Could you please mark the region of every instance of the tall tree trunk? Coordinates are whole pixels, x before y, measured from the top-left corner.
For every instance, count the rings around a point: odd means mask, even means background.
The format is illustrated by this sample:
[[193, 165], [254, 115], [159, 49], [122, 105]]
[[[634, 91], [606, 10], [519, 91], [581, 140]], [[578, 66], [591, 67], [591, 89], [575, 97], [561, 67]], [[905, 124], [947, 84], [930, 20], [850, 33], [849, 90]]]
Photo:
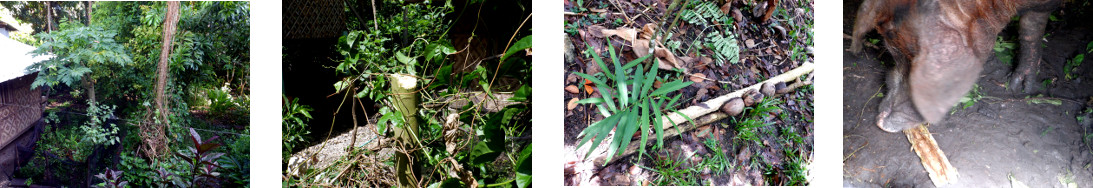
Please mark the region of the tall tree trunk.
[[178, 21], [179, 9], [179, 2], [175, 1], [167, 2], [167, 11], [163, 27], [163, 34], [162, 49], [157, 69], [157, 80], [155, 90], [156, 94], [155, 99], [155, 109], [157, 113], [153, 113], [160, 118], [160, 123], [151, 127], [142, 128], [142, 133], [151, 132], [150, 134], [142, 134], [142, 138], [146, 141], [145, 145], [149, 147], [146, 153], [150, 156], [157, 157], [166, 152], [167, 147], [164, 132], [164, 124], [168, 123], [168, 115], [169, 111], [167, 101], [165, 101], [165, 92], [168, 76], [169, 54], [171, 50], [173, 37], [176, 31], [176, 26]]
[[46, 4], [45, 8], [46, 10], [45, 11], [47, 19], [47, 23], [46, 32], [48, 33], [53, 30], [53, 23], [52, 19], [53, 15], [52, 6], [52, 2], [47, 1]]
[[89, 26], [90, 26], [90, 22], [92, 17], [92, 6], [93, 2], [91, 1], [85, 1], [86, 3], [86, 20], [87, 20], [85, 24]]
[[93, 102], [97, 102], [95, 86], [96, 81], [92, 78], [93, 77], [89, 75], [84, 79], [83, 80], [85, 89], [87, 92], [88, 99]]

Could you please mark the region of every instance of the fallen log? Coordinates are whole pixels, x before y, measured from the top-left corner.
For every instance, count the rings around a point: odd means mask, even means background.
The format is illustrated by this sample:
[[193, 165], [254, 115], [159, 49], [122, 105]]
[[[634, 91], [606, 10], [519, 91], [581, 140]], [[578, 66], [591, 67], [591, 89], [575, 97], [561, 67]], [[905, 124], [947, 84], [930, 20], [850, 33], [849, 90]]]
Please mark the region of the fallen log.
[[[754, 90], [758, 91], [764, 84], [768, 83], [775, 84], [779, 82], [799, 81], [793, 84], [794, 88], [813, 83], [810, 78], [805, 81], [801, 81], [796, 78], [813, 71], [813, 63], [805, 62], [801, 66], [782, 74], [767, 80], [716, 98], [695, 105], [678, 111], [690, 117], [694, 117], [695, 124], [681, 124], [688, 121], [681, 115], [674, 113], [665, 117], [663, 126], [664, 138], [673, 137], [694, 129], [701, 125], [713, 123], [730, 116], [728, 114], [717, 112], [723, 104], [733, 98], [740, 97], [745, 92], [749, 90]], [[642, 147], [648, 147], [656, 144], [655, 140], [647, 142], [646, 146], [641, 146], [640, 137], [634, 137], [635, 141], [631, 141], [624, 152], [610, 161], [605, 161], [605, 158], [596, 158], [594, 164], [609, 164], [636, 153]], [[673, 124], [669, 119], [675, 119]], [[655, 139], [655, 137], [651, 137], [647, 139]], [[613, 138], [612, 135], [607, 138]]]

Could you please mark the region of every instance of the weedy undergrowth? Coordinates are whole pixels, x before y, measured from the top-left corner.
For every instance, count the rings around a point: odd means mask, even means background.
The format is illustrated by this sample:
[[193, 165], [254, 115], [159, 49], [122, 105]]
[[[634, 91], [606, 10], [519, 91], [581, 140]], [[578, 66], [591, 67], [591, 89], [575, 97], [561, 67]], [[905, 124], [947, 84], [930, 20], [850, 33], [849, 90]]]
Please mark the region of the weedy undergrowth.
[[737, 40], [731, 31], [727, 29], [723, 33], [713, 26], [721, 25], [732, 26], [734, 19], [721, 12], [719, 7], [713, 2], [697, 2], [697, 4], [688, 5], [692, 8], [684, 8], [679, 14], [681, 18], [690, 24], [713, 30], [714, 31], [706, 33], [701, 42], [694, 41], [695, 46], [699, 47], [704, 46], [713, 51], [718, 66], [722, 66], [726, 62], [734, 64], [739, 63], [739, 48]]
[[[644, 74], [645, 66], [642, 62], [651, 55], [644, 56], [622, 65], [610, 42], [608, 42], [609, 46], [608, 50], [614, 67], [613, 71], [606, 65], [601, 57], [589, 45], [588, 52], [593, 55], [593, 59], [603, 71], [594, 76], [578, 72], [574, 73], [596, 84], [596, 90], [601, 94], [603, 98], [590, 98], [577, 101], [581, 104], [595, 104], [598, 110], [605, 118], [592, 124], [583, 130], [577, 137], [583, 137], [578, 145], [578, 149], [592, 139], [592, 146], [584, 157], [587, 157], [613, 129], [616, 129], [615, 137], [609, 145], [607, 161], [611, 160], [615, 154], [624, 152], [635, 132], [640, 132], [642, 147], [646, 144], [649, 126], [651, 122], [657, 138], [656, 148], [660, 148], [663, 142], [662, 123], [662, 107], [673, 106], [680, 95], [676, 95], [666, 102], [667, 94], [679, 90], [694, 83], [689, 81], [685, 82], [678, 80], [665, 83], [654, 91], [653, 84], [657, 77], [657, 68], [652, 68]], [[644, 154], [645, 148], [641, 147], [640, 152]], [[653, 64], [658, 63], [654, 59]]]
[[995, 53], [997, 58], [1002, 62], [1008, 66], [1012, 66], [1012, 61], [1014, 57], [1013, 49], [1016, 49], [1016, 44], [1012, 42], [1004, 40], [1000, 35], [996, 41], [993, 49]]
[[105, 181], [98, 184], [94, 187], [111, 188], [120, 188], [127, 187], [128, 181], [121, 180], [121, 175], [123, 172], [119, 170], [112, 170], [108, 167], [105, 172], [96, 175], [94, 176]]
[[741, 119], [733, 119], [734, 123], [737, 124], [736, 130], [737, 134], [733, 139], [752, 141], [756, 143], [761, 142], [758, 132], [760, 128], [768, 126], [772, 124], [771, 122], [765, 120], [765, 118], [769, 113], [777, 110], [779, 106], [776, 106], [782, 102], [772, 97], [764, 97], [758, 104], [753, 107], [746, 107], [744, 112], [745, 116]]
[[310, 114], [311, 108], [306, 105], [302, 105], [298, 104], [298, 99], [294, 99], [289, 101], [287, 97], [283, 96], [283, 100], [284, 104], [283, 109], [282, 130], [282, 139], [283, 143], [282, 150], [282, 163], [287, 162], [294, 148], [300, 146], [298, 145], [307, 142], [307, 135], [310, 134], [307, 121], [312, 118]]

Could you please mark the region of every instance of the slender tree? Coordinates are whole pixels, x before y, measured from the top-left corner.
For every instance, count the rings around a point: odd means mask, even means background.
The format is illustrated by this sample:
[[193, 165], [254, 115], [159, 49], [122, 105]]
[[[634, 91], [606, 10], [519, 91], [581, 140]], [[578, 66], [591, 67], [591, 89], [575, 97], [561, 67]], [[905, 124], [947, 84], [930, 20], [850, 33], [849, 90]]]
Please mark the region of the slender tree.
[[[171, 44], [176, 30], [179, 17], [179, 2], [175, 1], [167, 2], [167, 13], [164, 21], [162, 49], [157, 69], [157, 81], [155, 89], [156, 94], [155, 101], [157, 115], [164, 124], [167, 122], [168, 118], [169, 109], [167, 109], [168, 104], [165, 100], [165, 90], [168, 77], [169, 59], [169, 55], [172, 48]], [[159, 156], [162, 152], [166, 151], [166, 143], [161, 142], [167, 140], [162, 138], [164, 128], [163, 124], [159, 124], [153, 129], [154, 133], [150, 136], [160, 137], [156, 139], [160, 143], [146, 143], [152, 148], [151, 156]]]

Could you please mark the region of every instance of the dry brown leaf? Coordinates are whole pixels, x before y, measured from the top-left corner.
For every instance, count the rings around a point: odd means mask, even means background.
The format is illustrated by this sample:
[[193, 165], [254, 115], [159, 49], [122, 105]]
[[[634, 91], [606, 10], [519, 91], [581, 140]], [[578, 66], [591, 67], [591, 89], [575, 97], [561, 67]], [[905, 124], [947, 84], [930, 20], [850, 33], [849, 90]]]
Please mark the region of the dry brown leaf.
[[653, 83], [653, 87], [658, 89], [662, 86], [662, 82], [658, 80], [657, 80]]
[[602, 26], [598, 25], [588, 25], [590, 26], [586, 27], [587, 33], [594, 37], [599, 38], [605, 38], [604, 33], [603, 31], [607, 29]]
[[655, 56], [659, 58], [659, 63], [658, 67], [662, 69], [671, 70], [674, 68], [678, 68], [686, 71], [686, 70], [681, 64], [676, 56], [668, 50], [663, 48], [659, 48], [655, 50]]
[[632, 28], [624, 27], [620, 27], [622, 28], [612, 29], [605, 29], [601, 31], [603, 36], [605, 37], [609, 37], [617, 35], [618, 36], [629, 42], [633, 43], [636, 38], [637, 34], [637, 30], [636, 30]]
[[589, 80], [585, 80], [585, 82], [584, 86], [587, 94], [591, 94], [593, 91], [593, 86], [592, 88], [593, 83]]
[[690, 80], [696, 83], [700, 83], [704, 81], [705, 81], [706, 77], [704, 74], [700, 73], [695, 73], [691, 75]]
[[577, 86], [573, 85], [567, 85], [569, 86], [565, 87], [565, 90], [568, 92], [576, 94], [579, 93], [579, 88], [578, 90]]
[[567, 110], [572, 110], [577, 107], [578, 103], [576, 102], [579, 101], [577, 98], [573, 98], [568, 102], [567, 106]]
[[655, 28], [656, 28], [655, 24], [651, 23], [648, 23], [643, 26], [641, 36], [642, 39], [650, 39], [655, 33]]
[[721, 6], [720, 9], [722, 12], [722, 13], [727, 15], [731, 13], [731, 2], [727, 2]]
[[649, 54], [649, 41], [645, 39], [639, 39], [632, 43], [633, 49], [634, 52], [637, 57], [644, 57]]
[[709, 64], [713, 63], [713, 62], [712, 58], [704, 56], [702, 58], [701, 56], [700, 62], [703, 64], [709, 65]]

